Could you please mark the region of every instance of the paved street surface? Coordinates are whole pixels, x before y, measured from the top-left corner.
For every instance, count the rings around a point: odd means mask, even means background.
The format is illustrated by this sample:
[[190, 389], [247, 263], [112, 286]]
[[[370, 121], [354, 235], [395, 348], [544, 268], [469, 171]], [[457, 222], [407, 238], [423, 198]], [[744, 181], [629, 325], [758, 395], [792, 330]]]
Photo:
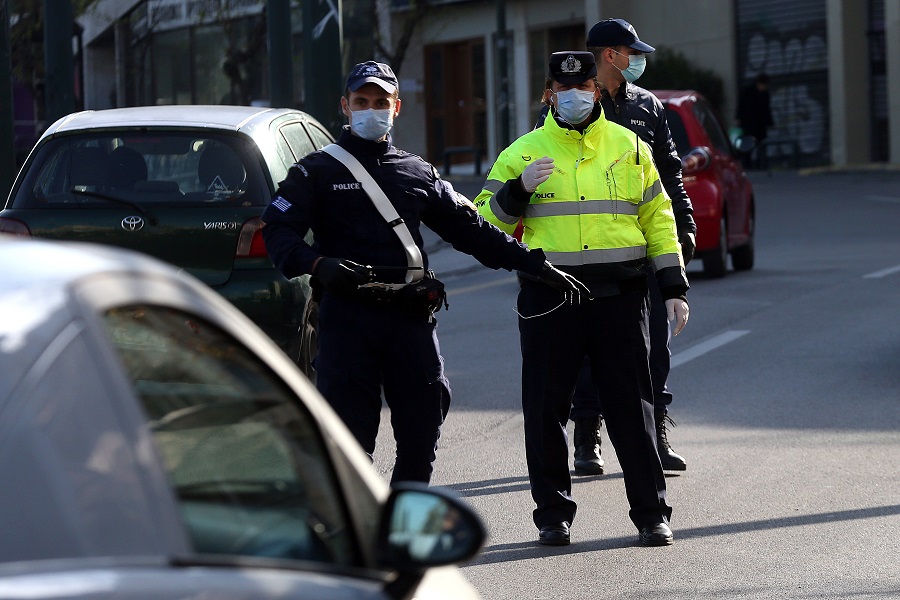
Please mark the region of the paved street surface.
[[[795, 172], [753, 173], [757, 204], [757, 258], [755, 270], [704, 280], [698, 263], [689, 265], [691, 320], [672, 345], [674, 367], [669, 382], [675, 398], [670, 413], [678, 425], [669, 432], [674, 449], [688, 459], [688, 471], [667, 477], [676, 544], [662, 548], [642, 548], [628, 519], [621, 469], [603, 428], [604, 476], [575, 478], [574, 495], [579, 504], [570, 547], [537, 546], [523, 447], [520, 402], [520, 356], [514, 307], [517, 287], [513, 274], [487, 269], [429, 235], [431, 265], [448, 286], [450, 310], [439, 314], [439, 334], [454, 397], [438, 453], [434, 483], [456, 489], [482, 515], [491, 532], [483, 553], [463, 570], [485, 599], [708, 598], [900, 598], [900, 172], [874, 171], [802, 175]], [[387, 477], [394, 448], [386, 412], [374, 465]], [[457, 188], [473, 199], [481, 184], [477, 179], [454, 179]]]

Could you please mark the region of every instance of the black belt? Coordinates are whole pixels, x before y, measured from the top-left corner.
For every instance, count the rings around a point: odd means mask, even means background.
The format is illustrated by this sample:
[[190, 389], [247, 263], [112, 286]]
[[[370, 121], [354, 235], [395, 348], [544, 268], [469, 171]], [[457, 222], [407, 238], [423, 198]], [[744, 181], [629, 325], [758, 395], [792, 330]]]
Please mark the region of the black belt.
[[406, 284], [387, 284], [375, 283], [356, 288], [352, 294], [353, 298], [372, 303], [385, 305], [394, 303], [400, 298], [400, 291], [404, 288]]

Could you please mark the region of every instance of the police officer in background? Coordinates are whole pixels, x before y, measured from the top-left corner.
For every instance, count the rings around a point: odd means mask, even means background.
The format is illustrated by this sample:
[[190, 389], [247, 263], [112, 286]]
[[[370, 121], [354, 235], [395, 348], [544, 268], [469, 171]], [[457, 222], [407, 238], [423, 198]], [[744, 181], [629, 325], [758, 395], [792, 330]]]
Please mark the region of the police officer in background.
[[[318, 338], [317, 387], [370, 456], [374, 453], [384, 392], [396, 441], [396, 459], [391, 481], [430, 481], [440, 429], [449, 408], [451, 394], [437, 340], [435, 319], [407, 295], [407, 250], [393, 227], [398, 223], [388, 223], [347, 166], [325, 151], [316, 151], [294, 164], [262, 216], [264, 241], [274, 263], [288, 279], [310, 273], [324, 289], [320, 304]], [[443, 181], [431, 164], [392, 145], [389, 133], [401, 107], [397, 80], [389, 65], [370, 61], [355, 65], [347, 79], [340, 107], [349, 121], [336, 143], [360, 162], [387, 196], [420, 252], [423, 269], [429, 268], [419, 227], [422, 222], [457, 249], [470, 254], [489, 268], [518, 269], [533, 275], [557, 298], [562, 294], [570, 300], [585, 289], [576, 280], [550, 266], [541, 250], [530, 250], [482, 219], [472, 204]], [[304, 238], [311, 229], [316, 243], [309, 245]]]
[[520, 273], [518, 308], [522, 355], [522, 395], [526, 456], [540, 544], [568, 545], [576, 507], [571, 491], [566, 429], [573, 390], [585, 355], [589, 360], [594, 380], [604, 382], [605, 416], [622, 468], [631, 516], [643, 545], [670, 545], [674, 539], [668, 524], [671, 513], [661, 464], [656, 449], [648, 354], [649, 348], [646, 262], [651, 262], [670, 318], [676, 321], [676, 335], [688, 320], [687, 282], [679, 249], [671, 202], [662, 189], [650, 148], [633, 132], [606, 119], [598, 103], [600, 93], [594, 56], [590, 52], [570, 51], [552, 53], [543, 101], [552, 106], [543, 126], [520, 137], [497, 158], [475, 203], [483, 217], [512, 233], [521, 218], [524, 242], [531, 248], [541, 248], [558, 268], [578, 278], [590, 289], [590, 299], [577, 304], [560, 303], [558, 295], [526, 273]]
[[[598, 22], [589, 31], [586, 44], [598, 63], [598, 77], [602, 89], [600, 101], [607, 119], [635, 131], [650, 147], [663, 185], [672, 203], [682, 255], [686, 265], [693, 258], [696, 231], [692, 205], [682, 183], [680, 160], [668, 126], [665, 110], [658, 98], [649, 91], [634, 84], [643, 72], [646, 62], [644, 54], [653, 52], [655, 48], [641, 41], [632, 25], [623, 19], [606, 19]], [[650, 362], [658, 451], [664, 470], [686, 471], [687, 461], [672, 449], [667, 436], [667, 424], [673, 423], [667, 412], [673, 396], [666, 385], [670, 369], [669, 330], [664, 300], [654, 278], [652, 268], [647, 266], [651, 305], [650, 318]], [[582, 475], [603, 474], [603, 465], [600, 449], [601, 406], [609, 396], [601, 381], [593, 382], [586, 367], [581, 373], [574, 397], [571, 417], [574, 423], [575, 473]]]

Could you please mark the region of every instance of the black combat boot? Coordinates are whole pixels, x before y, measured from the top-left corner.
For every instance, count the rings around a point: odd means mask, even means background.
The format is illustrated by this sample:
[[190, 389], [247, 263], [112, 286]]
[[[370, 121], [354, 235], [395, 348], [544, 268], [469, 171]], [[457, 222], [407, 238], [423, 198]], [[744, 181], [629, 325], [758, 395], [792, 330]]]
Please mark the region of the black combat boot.
[[574, 420], [574, 443], [575, 447], [574, 458], [574, 471], [576, 475], [600, 475], [604, 473], [604, 462], [601, 457], [601, 439], [600, 435], [601, 417], [594, 418], [580, 418]]
[[681, 471], [685, 471], [687, 466], [685, 459], [673, 451], [667, 439], [667, 424], [676, 425], [668, 415], [665, 409], [659, 410], [657, 409], [655, 413], [657, 443], [659, 456], [664, 470]]

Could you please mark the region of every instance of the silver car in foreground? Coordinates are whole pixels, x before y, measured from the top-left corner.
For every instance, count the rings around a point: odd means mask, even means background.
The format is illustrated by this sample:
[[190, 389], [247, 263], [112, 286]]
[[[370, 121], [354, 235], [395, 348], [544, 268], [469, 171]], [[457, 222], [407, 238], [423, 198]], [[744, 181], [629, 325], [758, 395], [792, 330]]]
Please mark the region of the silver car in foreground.
[[351, 435], [289, 358], [236, 308], [194, 278], [152, 258], [107, 246], [19, 239], [0, 235], [0, 532], [0, 598], [312, 598], [316, 599], [475, 598], [476, 594], [452, 565], [476, 555], [486, 533], [476, 514], [449, 491], [409, 484], [389, 490]]

